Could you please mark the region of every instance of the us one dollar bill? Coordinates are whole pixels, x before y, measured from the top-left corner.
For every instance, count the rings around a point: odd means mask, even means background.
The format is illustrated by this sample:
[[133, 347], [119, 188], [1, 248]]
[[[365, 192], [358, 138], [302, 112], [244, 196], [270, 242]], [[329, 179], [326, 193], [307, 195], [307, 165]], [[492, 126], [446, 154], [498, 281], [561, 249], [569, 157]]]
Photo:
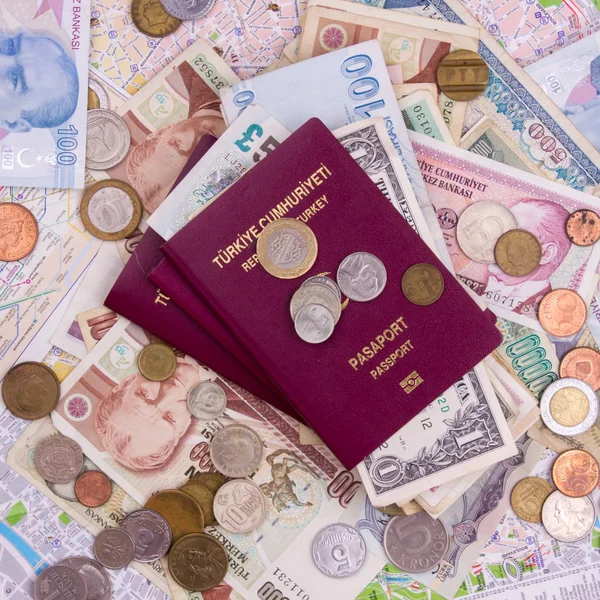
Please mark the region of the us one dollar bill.
[[421, 90], [412, 93], [399, 99], [398, 102], [407, 129], [417, 132], [450, 144], [455, 144], [454, 139], [440, 112], [432, 94], [426, 90]]

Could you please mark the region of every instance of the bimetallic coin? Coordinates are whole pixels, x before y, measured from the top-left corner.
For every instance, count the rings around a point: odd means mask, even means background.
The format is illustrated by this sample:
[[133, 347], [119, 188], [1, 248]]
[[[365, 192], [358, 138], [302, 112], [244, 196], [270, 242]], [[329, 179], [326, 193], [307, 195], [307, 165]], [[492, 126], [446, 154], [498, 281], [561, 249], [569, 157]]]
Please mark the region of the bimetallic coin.
[[176, 356], [173, 350], [165, 344], [161, 343], [151, 343], [143, 348], [138, 357], [138, 367], [142, 375], [148, 380], [158, 382], [166, 380], [174, 373], [176, 366]]
[[303, 341], [314, 344], [322, 343], [328, 339], [334, 331], [335, 321], [333, 314], [325, 307], [317, 304], [310, 304], [298, 311], [294, 322], [296, 332]]
[[596, 243], [600, 238], [600, 216], [590, 210], [582, 209], [574, 212], [569, 216], [566, 222], [566, 232], [570, 241], [576, 245], [581, 246], [590, 246]]
[[120, 569], [125, 567], [133, 560], [134, 554], [134, 543], [132, 538], [125, 530], [117, 528], [103, 529], [96, 537], [93, 544], [93, 552], [98, 562], [104, 567], [110, 569]]
[[87, 588], [86, 583], [82, 575], [76, 570], [68, 566], [59, 564], [48, 567], [36, 578], [34, 589], [34, 600], [60, 600], [68, 598], [70, 600], [87, 600]]
[[228, 569], [228, 555], [223, 545], [210, 535], [199, 533], [187, 535], [176, 542], [169, 553], [168, 560], [169, 570], [174, 580], [186, 590], [199, 592], [208, 591], [223, 581]]
[[76, 570], [83, 578], [86, 584], [87, 590], [87, 600], [111, 600], [111, 585], [109, 576], [103, 567], [96, 561], [90, 558], [82, 556], [73, 556], [62, 560], [57, 564], [66, 566]]
[[225, 390], [215, 382], [208, 381], [204, 381], [198, 383], [191, 388], [187, 396], [187, 405], [189, 410], [194, 417], [200, 420], [209, 421], [219, 418], [224, 413], [227, 403], [227, 398]]
[[98, 80], [91, 76], [88, 79], [88, 110], [100, 108], [107, 109], [109, 108], [109, 98], [103, 86]]
[[87, 107], [88, 111], [91, 110], [95, 109], [100, 108], [100, 100], [98, 96], [95, 91], [88, 87], [88, 98]]
[[2, 383], [2, 398], [6, 406], [11, 413], [20, 418], [30, 420], [39, 419], [49, 415], [56, 405], [60, 396], [60, 383], [54, 372], [42, 363], [32, 362], [25, 362], [16, 365], [8, 371]]
[[266, 499], [260, 488], [252, 482], [241, 479], [237, 479], [228, 482], [221, 487], [214, 497], [213, 508], [214, 515], [220, 526], [229, 531], [237, 533], [245, 533], [257, 528], [263, 522], [266, 512]]
[[205, 526], [212, 524], [214, 522], [215, 518], [213, 507], [215, 493], [212, 489], [200, 482], [190, 482], [180, 487], [179, 489], [193, 497], [199, 504], [202, 510], [204, 518]]
[[134, 560], [146, 563], [153, 562], [165, 556], [171, 546], [172, 538], [172, 533], [168, 521], [159, 513], [153, 510], [147, 509], [141, 509], [131, 513], [124, 518], [119, 526], [126, 531], [131, 537], [134, 543]]
[[544, 502], [547, 498], [554, 490], [551, 484], [547, 481], [538, 477], [526, 477], [518, 482], [512, 490], [510, 500], [513, 510], [518, 517], [525, 521], [536, 523], [541, 523], [542, 519], [542, 510]]
[[593, 503], [589, 496], [578, 498], [571, 498], [558, 491], [554, 491], [545, 501], [542, 512], [542, 522], [548, 533], [557, 540], [563, 542], [573, 542], [582, 539], [592, 531], [596, 517], [595, 508]]
[[340, 578], [352, 575], [358, 571], [364, 563], [367, 553], [365, 540], [357, 530], [345, 524], [338, 523], [327, 526], [317, 534], [313, 542], [312, 552], [314, 561], [318, 569], [324, 574], [330, 577]]
[[548, 333], [557, 337], [569, 337], [575, 334], [582, 328], [586, 321], [587, 311], [584, 300], [574, 291], [567, 289], [557, 289], [549, 292], [543, 297], [538, 306], [538, 317], [540, 324]]
[[467, 50], [456, 50], [445, 56], [440, 62], [437, 69], [437, 82], [441, 90], [450, 98], [457, 101], [470, 101], [481, 95], [486, 89], [489, 79], [489, 69], [485, 61], [478, 53]]
[[408, 516], [395, 516], [387, 523], [384, 533], [384, 548], [389, 559], [397, 567], [409, 573], [419, 573], [432, 570], [441, 560], [449, 549], [449, 537], [440, 519], [433, 519], [427, 512], [419, 512]]
[[190, 478], [190, 482], [199, 482], [208, 487], [214, 492], [216, 493], [221, 486], [227, 482], [227, 478], [219, 473], [207, 472], [205, 473], [197, 473]]
[[249, 427], [238, 424], [233, 424], [225, 427], [216, 433], [210, 445], [210, 457], [215, 468], [225, 476], [235, 478], [250, 476], [257, 470], [260, 465], [263, 449], [262, 441], [258, 434]]
[[83, 466], [83, 454], [80, 446], [75, 441], [60, 434], [57, 434], [45, 439], [38, 445], [35, 452], [34, 463], [41, 477], [53, 483], [67, 483], [76, 477], [80, 472]]
[[514, 229], [504, 233], [497, 241], [494, 250], [495, 259], [498, 266], [503, 272], [511, 276], [518, 277], [526, 276], [535, 270], [540, 263], [542, 255], [542, 249], [536, 237], [528, 231], [520, 229]]
[[106, 170], [115, 166], [124, 160], [129, 150], [131, 138], [129, 130], [124, 120], [114, 112], [103, 108], [88, 111], [87, 118], [86, 167], [93, 170]]
[[0, 246], [0, 261], [14, 261], [22, 259], [31, 253], [35, 247], [39, 236], [37, 222], [34, 216], [29, 209], [16, 202], [5, 202], [0, 204], [0, 238], [3, 242]]
[[164, 37], [174, 32], [181, 24], [180, 20], [168, 14], [159, 0], [132, 0], [131, 7], [131, 16], [134, 23], [139, 30], [146, 35], [152, 37]]
[[140, 198], [132, 187], [127, 183], [114, 179], [110, 179], [97, 182], [85, 191], [81, 204], [81, 218], [87, 230], [96, 238], [108, 241], [113, 241], [125, 238], [134, 232], [140, 222], [143, 210]]
[[338, 268], [336, 279], [342, 293], [351, 300], [360, 301], [368, 301], [372, 300], [381, 294], [386, 285], [387, 279], [387, 273], [384, 265], [381, 260], [372, 254], [365, 252], [356, 252], [346, 257], [341, 263]]
[[598, 464], [593, 456], [587, 452], [582, 450], [569, 450], [559, 455], [553, 464], [552, 473], [553, 480], [559, 491], [568, 496], [573, 497], [581, 497], [591, 493], [597, 487], [600, 475]]
[[172, 541], [174, 542], [186, 535], [190, 533], [202, 532], [205, 524], [203, 512], [197, 501], [188, 494], [179, 490], [164, 490], [155, 494], [149, 498], [145, 505], [146, 508], [156, 511], [164, 517], [169, 524], [172, 534]]
[[320, 284], [325, 286], [335, 293], [341, 304], [342, 295], [339, 287], [335, 281], [328, 277], [323, 275], [318, 275], [310, 277], [303, 282], [302, 286], [313, 284]]
[[504, 233], [518, 227], [516, 219], [510, 210], [499, 202], [492, 200], [484, 200], [473, 203], [461, 213], [456, 232], [456, 238], [462, 252], [473, 261], [486, 264], [493, 264], [495, 260], [494, 250], [497, 241]]
[[585, 347], [581, 347], [573, 349], [565, 354], [560, 363], [559, 372], [561, 378], [574, 378], [582, 380], [595, 390], [600, 389], [600, 353], [591, 348]]
[[279, 219], [266, 226], [260, 234], [257, 241], [257, 253], [259, 262], [267, 272], [278, 278], [285, 279], [297, 278], [306, 273], [313, 265], [316, 259], [318, 250], [317, 240], [311, 229], [305, 224], [295, 219]]
[[92, 470], [98, 470], [96, 465], [85, 456], [84, 457], [84, 461], [82, 469], [73, 479], [66, 483], [56, 484], [46, 480], [45, 483], [52, 492], [61, 498], [71, 502], [78, 502], [77, 496], [75, 494], [75, 486], [78, 476], [87, 471]]
[[162, 5], [167, 12], [174, 17], [181, 20], [195, 20], [205, 15], [210, 11], [216, 0], [161, 0]]
[[96, 470], [89, 470], [78, 476], [75, 485], [75, 493], [79, 502], [85, 506], [92, 508], [98, 507], [106, 503], [109, 499], [112, 493], [112, 484], [107, 475], [100, 471]]
[[293, 321], [301, 309], [308, 305], [313, 304], [321, 305], [328, 309], [334, 319], [334, 325], [338, 322], [341, 315], [341, 304], [337, 295], [329, 288], [321, 284], [312, 283], [314, 284], [303, 285], [295, 292], [290, 303], [290, 313]]
[[412, 303], [419, 306], [427, 306], [436, 302], [442, 296], [444, 289], [444, 280], [442, 275], [438, 269], [432, 265], [424, 263], [420, 263], [411, 266], [403, 275], [401, 284], [403, 293], [408, 300]]
[[578, 435], [590, 429], [598, 416], [599, 404], [598, 398], [593, 389], [587, 384], [575, 378], [566, 378], [558, 380], [547, 386], [543, 393], [540, 403], [541, 417], [548, 428], [558, 435], [571, 436]]

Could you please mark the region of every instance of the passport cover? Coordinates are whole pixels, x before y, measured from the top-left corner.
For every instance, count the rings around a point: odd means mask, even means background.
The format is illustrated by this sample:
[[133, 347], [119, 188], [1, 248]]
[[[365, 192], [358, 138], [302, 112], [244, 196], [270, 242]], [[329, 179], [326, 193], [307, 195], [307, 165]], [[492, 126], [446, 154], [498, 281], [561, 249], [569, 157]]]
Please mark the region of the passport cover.
[[[161, 248], [164, 253], [220, 316], [287, 398], [347, 468], [355, 466], [501, 344], [501, 335], [486, 312], [482, 311], [319, 119], [311, 119], [197, 216]], [[343, 258], [356, 252], [370, 252], [385, 263], [388, 284], [378, 297], [368, 302], [348, 302], [331, 337], [321, 344], [307, 344], [296, 335], [289, 308], [291, 297], [306, 277], [327, 272], [334, 277]], [[312, 229], [318, 241], [318, 256], [312, 268], [301, 278], [284, 280], [269, 275], [256, 260], [256, 238], [268, 223], [282, 217], [301, 219]], [[425, 307], [410, 303], [401, 292], [401, 280], [408, 268], [419, 263], [434, 264], [444, 279], [444, 294], [434, 303]], [[363, 269], [357, 276], [371, 277]]]

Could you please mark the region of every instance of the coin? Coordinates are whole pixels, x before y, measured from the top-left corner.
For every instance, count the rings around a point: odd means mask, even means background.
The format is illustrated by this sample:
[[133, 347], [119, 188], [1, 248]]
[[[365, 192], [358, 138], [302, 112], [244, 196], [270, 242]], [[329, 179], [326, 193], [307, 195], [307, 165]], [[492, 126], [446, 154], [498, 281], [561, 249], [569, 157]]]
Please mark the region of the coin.
[[213, 508], [215, 493], [212, 489], [200, 482], [190, 482], [180, 487], [179, 489], [193, 497], [199, 504], [202, 510], [204, 518], [205, 526], [212, 524], [215, 519]]
[[525, 521], [536, 523], [541, 523], [542, 519], [542, 508], [544, 503], [547, 498], [554, 490], [551, 484], [545, 480], [538, 477], [526, 477], [518, 482], [512, 490], [510, 500], [513, 510], [518, 517]]
[[341, 315], [341, 304], [337, 295], [328, 287], [321, 284], [314, 283], [309, 285], [304, 284], [295, 291], [290, 303], [290, 311], [293, 321], [301, 309], [310, 304], [317, 304], [326, 307], [334, 318], [334, 324], [338, 322]]
[[152, 37], [164, 37], [174, 32], [181, 24], [180, 20], [168, 14], [159, 0], [132, 0], [131, 7], [131, 16], [134, 23], [139, 30], [146, 35]]
[[596, 517], [595, 508], [593, 503], [589, 496], [578, 498], [570, 498], [559, 491], [555, 491], [545, 501], [542, 511], [542, 522], [548, 533], [557, 540], [563, 542], [572, 542], [580, 540], [592, 531]]
[[555, 484], [559, 491], [568, 496], [573, 497], [581, 497], [591, 493], [597, 487], [599, 480], [599, 469], [598, 464], [593, 456], [586, 451], [577, 449], [564, 452], [557, 457], [552, 468], [552, 476]]
[[120, 569], [125, 567], [133, 560], [134, 554], [134, 543], [132, 538], [125, 530], [117, 528], [109, 528], [101, 531], [95, 538], [93, 545], [93, 551], [96, 558], [103, 567], [110, 569]]
[[75, 441], [60, 434], [56, 434], [45, 439], [38, 444], [35, 452], [34, 463], [41, 477], [54, 483], [67, 483], [76, 477], [80, 472], [83, 466], [83, 454], [80, 446]]
[[204, 381], [198, 383], [191, 388], [187, 396], [187, 405], [189, 410], [194, 417], [200, 420], [208, 421], [216, 419], [222, 415], [226, 409], [227, 399], [225, 390], [215, 382], [208, 381]]
[[549, 292], [542, 298], [538, 307], [538, 317], [540, 324], [548, 333], [557, 337], [570, 337], [579, 331], [585, 323], [587, 314], [586, 305], [582, 298], [574, 291], [567, 289], [557, 289]]
[[78, 476], [75, 485], [75, 493], [79, 502], [85, 506], [92, 508], [98, 507], [106, 503], [110, 498], [112, 491], [112, 487], [111, 480], [103, 472], [96, 470], [89, 470]]
[[170, 572], [174, 580], [182, 587], [187, 590], [200, 592], [209, 590], [223, 581], [228, 569], [228, 555], [223, 545], [211, 536], [203, 533], [194, 533], [185, 536], [176, 542], [169, 553], [168, 562]]
[[478, 53], [467, 50], [456, 50], [446, 55], [440, 62], [437, 69], [437, 82], [441, 90], [450, 98], [457, 101], [467, 101], [475, 99], [485, 91], [489, 80], [489, 69], [485, 61]]
[[66, 483], [56, 484], [46, 480], [45, 483], [52, 492], [61, 498], [71, 502], [78, 502], [77, 496], [75, 494], [75, 486], [78, 476], [89, 470], [97, 470], [97, 466], [84, 455], [84, 462], [81, 471], [72, 479]]
[[185, 492], [178, 490], [163, 490], [151, 496], [145, 504], [145, 508], [153, 510], [159, 513], [165, 518], [169, 525], [172, 533], [172, 541], [174, 542], [186, 535], [190, 533], [201, 532], [204, 528], [205, 523], [203, 513], [200, 506], [195, 499]]
[[266, 499], [260, 488], [252, 482], [241, 479], [237, 479], [228, 482], [219, 489], [214, 498], [213, 509], [215, 517], [220, 526], [229, 531], [237, 533], [245, 533], [257, 528], [264, 521], [266, 510]]
[[160, 0], [165, 10], [171, 15], [181, 20], [195, 20], [205, 15], [210, 11], [216, 0]]
[[216, 433], [210, 445], [210, 457], [215, 468], [227, 477], [242, 477], [249, 476], [257, 470], [261, 461], [263, 448], [261, 439], [255, 431], [245, 425], [233, 424], [225, 427]]
[[78, 600], [87, 600], [87, 587], [83, 576], [76, 570], [68, 566], [56, 564], [47, 568], [36, 578], [34, 589], [34, 600], [52, 600], [61, 599]]
[[296, 332], [302, 340], [314, 344], [322, 343], [330, 337], [333, 332], [335, 323], [334, 317], [330, 311], [324, 306], [316, 304], [309, 304], [297, 312], [294, 324]]
[[342, 296], [339, 286], [331, 278], [322, 275], [318, 275], [307, 278], [302, 284], [302, 286], [309, 285], [314, 283], [324, 285], [336, 294], [341, 304]]
[[88, 111], [95, 109], [100, 108], [100, 100], [96, 92], [88, 86], [88, 96], [87, 107]]
[[590, 246], [596, 243], [600, 238], [600, 217], [593, 211], [586, 209], [580, 209], [572, 213], [568, 218], [566, 222], [566, 232], [570, 241], [576, 245], [581, 246]]
[[95, 183], [85, 191], [80, 207], [81, 217], [86, 229], [96, 238], [108, 241], [114, 241], [126, 238], [136, 229], [141, 219], [143, 211], [140, 198], [132, 187], [127, 183], [114, 179], [109, 179]]
[[86, 167], [93, 170], [107, 170], [122, 162], [129, 150], [131, 140], [129, 130], [124, 120], [113, 111], [102, 108], [89, 110], [87, 116]]
[[542, 255], [541, 247], [536, 237], [528, 231], [520, 229], [514, 229], [506, 232], [496, 241], [494, 252], [495, 260], [499, 268], [505, 273], [511, 276], [520, 277], [527, 275], [534, 271], [540, 263]]
[[384, 531], [384, 549], [390, 561], [397, 567], [409, 573], [419, 573], [432, 570], [441, 560], [449, 549], [449, 537], [440, 519], [433, 519], [427, 512], [419, 512], [408, 516], [396, 516], [389, 520]]
[[91, 76], [88, 77], [88, 110], [99, 108], [109, 109], [109, 98], [103, 86], [98, 80]]
[[227, 479], [219, 473], [206, 472], [208, 473], [197, 473], [190, 478], [190, 482], [199, 482], [210, 488], [214, 492], [216, 493], [220, 487], [226, 483]]
[[319, 531], [313, 542], [312, 553], [315, 564], [322, 573], [330, 577], [340, 578], [349, 576], [357, 572], [365, 562], [367, 553], [365, 540], [357, 530], [347, 524], [337, 523], [330, 525]]
[[138, 357], [138, 367], [142, 375], [147, 379], [151, 381], [163, 381], [167, 379], [174, 373], [176, 366], [176, 356], [173, 350], [165, 344], [161, 343], [151, 343], [143, 348]]
[[442, 275], [438, 269], [432, 265], [424, 263], [421, 263], [410, 266], [403, 275], [401, 284], [403, 293], [408, 300], [412, 303], [419, 306], [426, 306], [434, 303], [442, 296], [444, 289], [444, 280]]
[[541, 417], [548, 428], [558, 435], [571, 436], [578, 435], [588, 430], [594, 423], [598, 415], [599, 403], [598, 398], [592, 388], [584, 382], [574, 378], [564, 378], [552, 383], [544, 390], [540, 403]]
[[386, 285], [387, 279], [387, 273], [384, 265], [381, 260], [372, 254], [367, 252], [356, 252], [346, 257], [341, 263], [338, 268], [336, 279], [342, 293], [351, 300], [360, 301], [368, 301], [372, 300], [381, 294]]
[[67, 566], [77, 571], [83, 578], [86, 584], [87, 590], [87, 600], [111, 600], [112, 595], [110, 579], [107, 573], [101, 565], [96, 561], [90, 558], [83, 556], [73, 556], [62, 560], [57, 564]]
[[469, 206], [461, 213], [456, 230], [456, 238], [462, 252], [473, 261], [486, 264], [493, 264], [495, 260], [494, 250], [497, 241], [505, 232], [518, 228], [516, 219], [510, 210], [499, 202], [492, 200], [483, 200], [474, 203]]
[[60, 397], [60, 383], [54, 372], [44, 364], [35, 362], [23, 362], [10, 369], [4, 378], [1, 390], [3, 399], [6, 406], [11, 413], [20, 418], [30, 420], [39, 419], [49, 415], [56, 405]]
[[397, 504], [393, 503], [382, 507], [373, 507], [377, 510], [385, 514], [390, 516], [405, 515], [405, 511]]
[[574, 378], [582, 380], [595, 390], [600, 389], [600, 353], [591, 348], [585, 347], [581, 347], [573, 349], [565, 354], [561, 360], [559, 370], [561, 378]]
[[153, 510], [147, 509], [141, 509], [131, 513], [124, 518], [119, 526], [126, 531], [132, 537], [134, 544], [134, 560], [145, 563], [153, 562], [165, 556], [171, 546], [172, 538], [172, 533], [168, 521], [159, 513]]
[[15, 202], [2, 202], [0, 206], [0, 261], [14, 261], [22, 259], [31, 253], [35, 247], [38, 239], [38, 227], [36, 219], [29, 209]]
[[279, 219], [266, 226], [260, 234], [257, 241], [257, 253], [259, 262], [267, 272], [278, 278], [285, 279], [297, 278], [306, 273], [313, 265], [316, 259], [318, 250], [317, 240], [311, 229], [305, 224], [295, 219]]

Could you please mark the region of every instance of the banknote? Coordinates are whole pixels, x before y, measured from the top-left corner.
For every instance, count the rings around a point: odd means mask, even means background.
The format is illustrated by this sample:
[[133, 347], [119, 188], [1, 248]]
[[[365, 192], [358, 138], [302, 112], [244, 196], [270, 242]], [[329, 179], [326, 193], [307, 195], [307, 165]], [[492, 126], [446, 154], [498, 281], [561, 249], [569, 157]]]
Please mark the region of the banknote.
[[407, 129], [417, 132], [450, 144], [456, 144], [440, 112], [433, 95], [429, 91], [421, 90], [410, 94], [397, 101], [402, 112], [402, 116]]
[[57, 188], [84, 188], [88, 87], [88, 54], [90, 34], [90, 0], [75, 2], [60, 0], [39, 3], [35, 0], [3, 0], [0, 9], [0, 55], [2, 59], [2, 76], [0, 86], [0, 185]]
[[96, 344], [110, 329], [118, 321], [118, 315], [111, 310], [103, 306], [88, 310], [78, 314], [76, 318], [85, 344], [89, 352]]

